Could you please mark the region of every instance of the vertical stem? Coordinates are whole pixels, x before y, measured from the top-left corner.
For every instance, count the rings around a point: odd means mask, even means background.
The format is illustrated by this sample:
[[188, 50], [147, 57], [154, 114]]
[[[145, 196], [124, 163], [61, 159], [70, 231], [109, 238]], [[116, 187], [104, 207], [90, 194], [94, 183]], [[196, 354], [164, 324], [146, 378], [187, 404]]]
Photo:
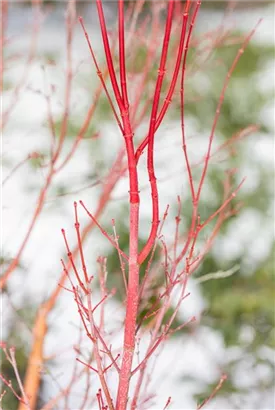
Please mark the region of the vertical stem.
[[186, 142], [185, 131], [185, 110], [184, 112], [185, 106], [185, 82], [186, 64], [189, 47], [191, 36], [195, 22], [201, 3], [200, 1], [197, 1], [195, 8], [189, 28], [186, 42], [184, 52], [182, 67], [180, 94], [181, 119], [182, 139], [182, 146], [184, 154], [188, 175], [191, 194], [193, 206], [196, 201], [195, 195], [194, 184], [190, 163], [188, 155]]
[[129, 118], [129, 110], [123, 119], [125, 135], [124, 135], [127, 153], [130, 185], [130, 220], [129, 255], [129, 267], [127, 292], [126, 313], [124, 336], [124, 341], [122, 361], [118, 390], [116, 408], [118, 410], [125, 410], [127, 405], [129, 387], [131, 375], [131, 371], [135, 345], [135, 335], [136, 321], [138, 309], [139, 285], [138, 243], [139, 225], [139, 201], [138, 180], [133, 141], [133, 135]]
[[138, 242], [138, 232], [139, 210], [139, 203], [130, 204], [130, 243], [129, 276], [127, 294], [126, 319], [125, 321], [124, 344], [122, 362], [116, 407], [117, 410], [125, 410], [127, 405], [128, 395], [131, 373], [132, 364], [135, 345], [135, 334], [136, 320], [138, 308], [139, 271], [139, 266], [137, 262], [138, 250], [137, 244]]
[[121, 93], [119, 89], [116, 76], [111, 53], [108, 37], [106, 24], [102, 4], [102, 0], [96, 0], [96, 2], [98, 13], [101, 30], [102, 37], [107, 64], [109, 70], [110, 78], [116, 99], [120, 109], [120, 111], [123, 107], [123, 105]]
[[147, 241], [139, 256], [139, 263], [142, 263], [146, 258], [150, 252], [154, 244], [157, 234], [159, 223], [159, 204], [157, 182], [154, 170], [154, 143], [156, 127], [157, 116], [163, 80], [166, 72], [165, 66], [166, 64], [171, 31], [174, 6], [174, 0], [169, 0], [165, 30], [159, 67], [153, 101], [148, 134], [148, 144], [147, 167], [151, 190], [152, 202], [152, 224], [150, 233]]
[[124, 22], [124, 0], [118, 0], [118, 8], [119, 30], [119, 50], [120, 72], [120, 77], [121, 87], [122, 97], [123, 103], [125, 108], [128, 109], [128, 104], [127, 87], [126, 74], [125, 59], [125, 55]]
[[124, 131], [124, 136], [128, 161], [130, 205], [129, 242], [129, 267], [127, 293], [126, 312], [124, 335], [124, 340], [121, 370], [119, 380], [116, 408], [118, 410], [126, 410], [128, 398], [132, 364], [135, 346], [135, 335], [136, 321], [138, 309], [139, 285], [138, 243], [139, 225], [139, 195], [138, 184], [137, 163], [135, 157], [135, 150], [133, 142], [133, 134], [129, 112], [129, 105], [127, 93], [127, 87], [125, 61], [124, 21], [124, 4], [123, 0], [118, 0], [119, 28], [119, 50], [120, 74], [122, 101], [120, 108]]

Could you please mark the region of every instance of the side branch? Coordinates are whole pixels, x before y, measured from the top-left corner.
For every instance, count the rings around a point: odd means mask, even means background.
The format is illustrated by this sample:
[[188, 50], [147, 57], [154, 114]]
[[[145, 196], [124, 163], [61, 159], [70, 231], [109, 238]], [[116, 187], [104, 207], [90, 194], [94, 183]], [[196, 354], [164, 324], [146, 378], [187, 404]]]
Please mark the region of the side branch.
[[150, 233], [146, 244], [139, 255], [138, 262], [141, 263], [146, 259], [154, 244], [157, 234], [159, 223], [159, 205], [157, 184], [154, 169], [154, 143], [156, 123], [158, 109], [162, 85], [166, 69], [165, 70], [169, 45], [174, 7], [174, 0], [169, 0], [168, 13], [166, 21], [165, 33], [163, 41], [161, 57], [153, 101], [150, 122], [148, 136], [148, 143], [147, 166], [151, 189], [152, 203], [152, 224]]

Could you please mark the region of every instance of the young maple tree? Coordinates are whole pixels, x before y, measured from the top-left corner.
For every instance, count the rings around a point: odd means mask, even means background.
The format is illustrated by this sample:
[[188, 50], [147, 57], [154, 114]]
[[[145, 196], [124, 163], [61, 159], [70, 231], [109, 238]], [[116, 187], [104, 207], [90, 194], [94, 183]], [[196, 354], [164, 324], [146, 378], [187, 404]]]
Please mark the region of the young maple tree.
[[[94, 397], [98, 409], [123, 410], [144, 408], [149, 395], [143, 388], [151, 357], [171, 335], [191, 322], [194, 318], [174, 328], [175, 319], [183, 301], [188, 295], [186, 289], [189, 277], [198, 267], [211, 246], [223, 222], [238, 210], [229, 205], [244, 182], [233, 188], [231, 183], [234, 171], [229, 171], [224, 180], [224, 199], [222, 205], [203, 221], [200, 217], [199, 207], [210, 159], [225, 146], [223, 144], [213, 153], [213, 141], [225, 94], [232, 73], [255, 28], [244, 40], [228, 72], [221, 91], [208, 141], [207, 150], [200, 164], [202, 169], [200, 177], [196, 180], [188, 149], [185, 125], [185, 82], [187, 74], [187, 58], [192, 40], [192, 34], [201, 3], [188, 0], [183, 4], [174, 0], [168, 0], [162, 4], [152, 4], [150, 15], [139, 21], [144, 5], [142, 0], [130, 4], [126, 11], [124, 1], [118, 0], [118, 32], [110, 34], [106, 24], [102, 1], [96, 0], [97, 9], [106, 63], [104, 67], [100, 66], [83, 18], [79, 18], [100, 83], [95, 93], [83, 124], [68, 154], [64, 149], [69, 117], [72, 85], [72, 45], [73, 29], [77, 23], [74, 1], [69, 2], [67, 14], [67, 58], [66, 87], [60, 135], [56, 137], [53, 122], [50, 100], [47, 96], [48, 116], [52, 137], [49, 161], [45, 166], [48, 172], [38, 197], [36, 207], [26, 235], [18, 251], [1, 278], [1, 288], [5, 286], [10, 276], [17, 267], [44, 206], [47, 193], [55, 177], [73, 157], [91, 122], [100, 96], [104, 92], [112, 111], [115, 123], [121, 134], [121, 147], [113, 164], [105, 177], [97, 207], [93, 214], [82, 201], [74, 203], [77, 244], [72, 250], [63, 228], [62, 233], [69, 261], [62, 260], [63, 271], [56, 287], [50, 296], [39, 308], [33, 328], [33, 341], [25, 378], [22, 384], [17, 370], [14, 351], [2, 346], [5, 356], [14, 368], [21, 392], [19, 396], [2, 374], [2, 381], [18, 398], [20, 410], [36, 408], [41, 377], [40, 371], [44, 364], [44, 344], [47, 333], [47, 319], [63, 289], [71, 292], [77, 307], [81, 324], [91, 344], [91, 358], [89, 362], [78, 359], [82, 366], [80, 372], [74, 372], [71, 384], [78, 380], [83, 371], [89, 371], [97, 377], [100, 387]], [[178, 147], [182, 150], [189, 183], [192, 213], [191, 224], [184, 233], [181, 226], [182, 198], [177, 197], [178, 212], [176, 219], [174, 239], [168, 243], [161, 234], [169, 213], [168, 206], [163, 216], [159, 214], [162, 199], [159, 194], [155, 163], [156, 159], [155, 144], [159, 127], [164, 122], [173, 100], [177, 100], [180, 106], [181, 140]], [[123, 326], [123, 344], [113, 352], [111, 341], [106, 338], [104, 311], [114, 291], [108, 289], [106, 282], [106, 260], [99, 257], [99, 280], [102, 298], [98, 303], [93, 299], [94, 279], [85, 261], [83, 246], [86, 237], [96, 226], [111, 246], [117, 250], [125, 289], [125, 318]], [[118, 181], [124, 176], [128, 177], [129, 191], [128, 203], [129, 209], [129, 253], [121, 248], [114, 218], [112, 224], [114, 234], [110, 235], [101, 225], [100, 218]], [[141, 165], [139, 160], [144, 157], [149, 181], [152, 219], [147, 240], [141, 247], [140, 232], [140, 173]], [[150, 341], [147, 346], [145, 356], [135, 363], [137, 340], [141, 342], [146, 333], [142, 326], [148, 318], [153, 318], [150, 330]], [[147, 50], [142, 72], [136, 76], [132, 67], [142, 46]], [[157, 301], [146, 309], [148, 294], [159, 276], [164, 278], [159, 286]], [[214, 221], [213, 228], [202, 249], [197, 250], [198, 238], [204, 228]], [[44, 405], [43, 409], [52, 409], [61, 398], [69, 395], [72, 385]], [[89, 223], [82, 230], [79, 221], [79, 204], [89, 217]], [[147, 128], [143, 138], [137, 142], [135, 132], [141, 124]], [[222, 375], [217, 387], [199, 408], [214, 396], [226, 378]], [[8, 119], [12, 105], [3, 116], [3, 126]], [[150, 18], [149, 42], [144, 33]], [[172, 300], [175, 307], [172, 314], [166, 319]], [[157, 60], [158, 68], [152, 81], [152, 71]], [[145, 313], [138, 322], [140, 309], [145, 306]], [[88, 387], [82, 409], [89, 400]], [[153, 260], [158, 246], [160, 250], [158, 260]], [[145, 265], [145, 275], [141, 278], [140, 271]], [[19, 93], [21, 85], [15, 89], [15, 97]], [[169, 397], [164, 409], [172, 402]], [[81, 270], [75, 261], [79, 257]], [[32, 153], [28, 159], [40, 154]], [[242, 135], [232, 136], [232, 141]], [[31, 51], [27, 67], [32, 58]], [[163, 23], [163, 8], [165, 12], [165, 18]]]

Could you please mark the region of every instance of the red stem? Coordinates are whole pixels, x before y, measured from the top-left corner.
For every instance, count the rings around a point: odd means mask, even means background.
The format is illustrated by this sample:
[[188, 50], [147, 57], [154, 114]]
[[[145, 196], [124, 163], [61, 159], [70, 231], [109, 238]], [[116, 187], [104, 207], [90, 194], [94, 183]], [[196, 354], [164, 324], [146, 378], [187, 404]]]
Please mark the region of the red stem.
[[139, 263], [142, 263], [148, 255], [155, 241], [159, 224], [159, 205], [157, 184], [154, 169], [154, 141], [158, 108], [163, 80], [165, 73], [165, 67], [166, 63], [171, 31], [174, 6], [174, 0], [169, 0], [165, 31], [163, 42], [161, 57], [156, 85], [153, 102], [148, 135], [148, 144], [147, 167], [151, 189], [152, 203], [152, 224], [150, 233], [146, 244], [139, 255]]
[[[100, 69], [93, 49], [91, 43], [89, 36], [85, 28], [84, 22], [82, 17], [79, 17], [79, 21], [81, 25], [88, 45], [94, 64], [99, 78], [104, 90], [109, 103], [119, 127], [122, 132], [123, 132], [123, 128], [120, 121], [117, 113], [110, 95], [105, 82], [104, 77]], [[109, 71], [109, 66], [108, 69]]]
[[[157, 117], [155, 127], [155, 132], [158, 129], [166, 113], [171, 102], [177, 81], [179, 73], [180, 65], [182, 58], [185, 40], [187, 24], [188, 16], [189, 15], [190, 1], [188, 0], [186, 4], [184, 13], [183, 18], [182, 28], [177, 57], [176, 63], [169, 89], [159, 114]], [[148, 134], [145, 139], [141, 143], [136, 152], [136, 159], [137, 161], [148, 143]]]
[[113, 64], [113, 63], [108, 37], [104, 13], [101, 0], [96, 0], [97, 7], [100, 24], [103, 43], [107, 62], [107, 65], [109, 70], [110, 78], [116, 99], [120, 109], [121, 111], [123, 108], [123, 102], [120, 90], [119, 89]]
[[125, 60], [125, 49], [124, 28], [124, 0], [118, 0], [118, 9], [119, 31], [119, 53], [120, 73], [120, 77], [122, 96], [123, 103], [126, 110], [128, 110], [129, 102], [128, 104], [127, 87], [126, 73]]
[[118, 410], [126, 410], [131, 373], [132, 363], [135, 345], [135, 331], [138, 306], [139, 284], [138, 245], [139, 207], [139, 193], [138, 184], [137, 165], [135, 157], [135, 150], [133, 142], [133, 133], [129, 113], [129, 106], [128, 102], [125, 65], [124, 21], [123, 0], [119, 0], [119, 50], [120, 72], [122, 96], [118, 87], [108, 40], [107, 32], [101, 0], [97, 0], [98, 13], [100, 21], [101, 30], [109, 74], [117, 103], [119, 107], [123, 124], [123, 134], [125, 142], [128, 163], [129, 183], [130, 188], [129, 192], [130, 212], [129, 262], [129, 269], [127, 293], [126, 316], [125, 320], [123, 352], [121, 369], [119, 379], [116, 408]]
[[118, 410], [126, 410], [130, 380], [131, 376], [131, 370], [135, 345], [135, 331], [138, 308], [139, 282], [138, 246], [139, 208], [139, 201], [138, 180], [133, 141], [133, 135], [129, 119], [129, 111], [127, 111], [128, 116], [123, 118], [125, 133], [125, 139], [128, 161], [128, 165], [130, 185], [130, 222], [129, 255], [129, 274], [127, 292], [126, 313], [124, 335], [124, 343], [121, 370], [119, 380], [116, 408]]
[[195, 207], [195, 195], [194, 186], [191, 168], [188, 156], [186, 143], [185, 132], [185, 128], [184, 113], [185, 103], [184, 99], [185, 95], [184, 92], [186, 64], [187, 56], [192, 32], [197, 15], [201, 3], [199, 0], [196, 5], [195, 10], [193, 14], [189, 29], [185, 47], [182, 67], [181, 84], [180, 92], [181, 102], [181, 118], [182, 140], [182, 146], [184, 154], [188, 175], [191, 192], [192, 200]]
[[139, 203], [130, 204], [130, 242], [129, 265], [129, 276], [127, 294], [126, 317], [125, 321], [124, 344], [121, 370], [120, 374], [116, 408], [116, 410], [126, 410], [131, 373], [135, 344], [135, 334], [136, 320], [138, 308], [139, 272], [139, 266], [137, 261], [138, 251], [138, 235], [139, 213]]

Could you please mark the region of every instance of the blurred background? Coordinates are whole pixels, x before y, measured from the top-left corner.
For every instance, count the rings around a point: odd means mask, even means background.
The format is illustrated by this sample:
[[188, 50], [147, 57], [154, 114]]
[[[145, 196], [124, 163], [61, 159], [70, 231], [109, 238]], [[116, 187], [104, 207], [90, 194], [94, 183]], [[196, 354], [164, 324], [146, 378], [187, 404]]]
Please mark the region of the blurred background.
[[[228, 169], [236, 169], [233, 179], [236, 186], [241, 177], [247, 178], [235, 201], [241, 203], [240, 210], [223, 225], [212, 248], [188, 285], [192, 296], [182, 306], [180, 319], [197, 315], [196, 323], [173, 336], [160, 356], [160, 366], [156, 372], [159, 379], [163, 373], [170, 381], [165, 387], [158, 378], [151, 384], [160, 387], [159, 396], [148, 408], [158, 410], [170, 394], [173, 399], [170, 409], [192, 409], [212, 392], [223, 372], [229, 376], [217, 396], [205, 409], [275, 409], [274, 394], [275, 346], [274, 321], [275, 314], [274, 251], [274, 53], [274, 5], [268, 2], [249, 1], [226, 4], [220, 1], [203, 1], [195, 31], [195, 37], [223, 25], [223, 34], [229, 29], [230, 34], [225, 42], [216, 47], [209, 58], [203, 63], [203, 56], [197, 53], [195, 41], [189, 52], [189, 64], [197, 68], [196, 73], [187, 78], [186, 94], [187, 98], [186, 115], [191, 151], [204, 142], [209, 132], [225, 76], [240, 47], [238, 39], [253, 28], [260, 18], [264, 18], [232, 74], [215, 135], [216, 141], [221, 144], [237, 133], [251, 125], [258, 127], [253, 133], [237, 140], [223, 160], [214, 161], [209, 170], [201, 211], [202, 216], [208, 216], [222, 202], [224, 173]], [[73, 201], [78, 198], [87, 201], [89, 209], [93, 208], [101, 187], [90, 187], [97, 179], [97, 175], [104, 175], [118, 148], [120, 135], [113, 127], [111, 112], [105, 100], [101, 100], [99, 107], [82, 146], [64, 174], [57, 179], [51, 188], [44, 211], [20, 265], [3, 293], [3, 339], [17, 348], [17, 358], [20, 374], [24, 377], [30, 344], [32, 325], [37, 308], [54, 286], [60, 272], [59, 259], [65, 251], [59, 229], [64, 226], [71, 231], [73, 242]], [[58, 96], [64, 86], [65, 39], [64, 28], [65, 2], [43, 1], [44, 18], [38, 41], [38, 50], [32, 62], [31, 71], [3, 136], [2, 157], [4, 179], [28, 153], [36, 151], [46, 156], [49, 136], [45, 104], [41, 96], [46, 82], [57, 89], [54, 101], [54, 125], [57, 133], [61, 126], [60, 115], [62, 103]], [[3, 241], [1, 262], [3, 268], [8, 263], [24, 234], [36, 199], [37, 191], [44, 176], [40, 158], [31, 160], [8, 180], [3, 187]], [[163, 204], [171, 203], [173, 215], [177, 209], [175, 196], [182, 193], [184, 211], [182, 217], [187, 225], [191, 214], [188, 196], [183, 197], [187, 179], [181, 172], [183, 166], [176, 154], [180, 134], [179, 119], [179, 105], [174, 105], [161, 131], [156, 151], [159, 155], [157, 165]], [[30, 46], [30, 25], [34, 14], [30, 3], [10, 1], [7, 28], [11, 40], [3, 54], [9, 64], [3, 80], [3, 103], [8, 104], [24, 65], [23, 58]], [[76, 27], [73, 46], [74, 58], [80, 68], [76, 73], [72, 101], [73, 108], [67, 133], [69, 147], [83, 120], [89, 96], [95, 88], [96, 78], [81, 29]], [[78, 317], [68, 295], [63, 296], [51, 318], [47, 343], [48, 354], [54, 353], [55, 341], [59, 339], [60, 347], [73, 332], [73, 324]], [[95, 232], [86, 245], [88, 261], [92, 267], [97, 256], [103, 254], [108, 257], [109, 286], [120, 287], [119, 261], [115, 252], [111, 251], [99, 234]], [[111, 217], [116, 218], [122, 248], [127, 249], [128, 237], [124, 214], [127, 206], [123, 180], [104, 214], [104, 224], [110, 227]], [[41, 387], [39, 409], [65, 379], [64, 360], [54, 357], [47, 364]], [[98, 24], [94, 5], [89, 2], [77, 2], [77, 12], [83, 16], [96, 48], [100, 52]], [[3, 408], [9, 410], [17, 409], [18, 404], [11, 393], [7, 393], [3, 400]], [[110, 27], [115, 21], [116, 3], [104, 3]], [[232, 273], [225, 278], [205, 281], [201, 280], [204, 275], [221, 271]], [[1, 372], [16, 385], [13, 371], [4, 359]], [[167, 176], [163, 170], [168, 145], [173, 164]], [[145, 225], [150, 219], [150, 204], [145, 200], [142, 217]], [[143, 56], [142, 51], [137, 62], [136, 70], [142, 69]], [[102, 134], [99, 139], [88, 139], [96, 130]], [[118, 291], [116, 303], [120, 305], [121, 301]]]

